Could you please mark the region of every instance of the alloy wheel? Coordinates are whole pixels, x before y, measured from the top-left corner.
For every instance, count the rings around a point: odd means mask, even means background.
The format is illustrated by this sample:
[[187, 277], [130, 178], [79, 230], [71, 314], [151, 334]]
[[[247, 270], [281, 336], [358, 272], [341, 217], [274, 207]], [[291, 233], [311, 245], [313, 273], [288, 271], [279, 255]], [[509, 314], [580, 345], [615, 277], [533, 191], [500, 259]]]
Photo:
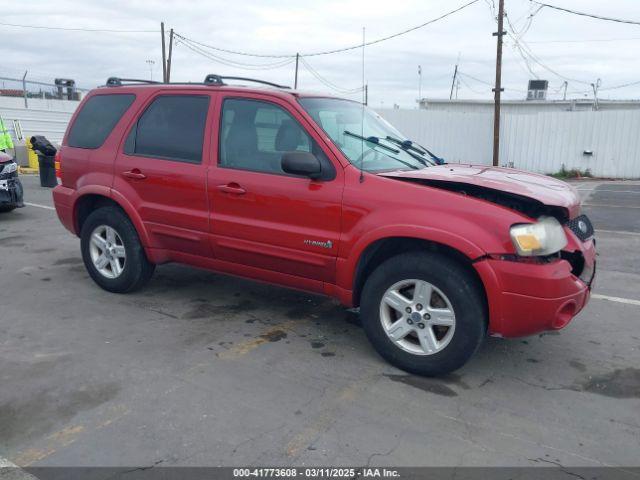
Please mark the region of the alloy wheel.
[[124, 270], [126, 262], [126, 251], [121, 237], [115, 229], [107, 225], [100, 225], [94, 229], [91, 235], [89, 249], [92, 262], [97, 271], [106, 278], [113, 279], [119, 277]]
[[380, 305], [380, 319], [384, 330], [389, 338], [401, 349], [415, 355], [432, 355], [441, 351], [449, 344], [454, 334], [456, 321], [454, 311], [450, 301], [442, 291], [430, 283], [420, 279], [407, 279], [396, 283], [387, 289], [382, 298]]

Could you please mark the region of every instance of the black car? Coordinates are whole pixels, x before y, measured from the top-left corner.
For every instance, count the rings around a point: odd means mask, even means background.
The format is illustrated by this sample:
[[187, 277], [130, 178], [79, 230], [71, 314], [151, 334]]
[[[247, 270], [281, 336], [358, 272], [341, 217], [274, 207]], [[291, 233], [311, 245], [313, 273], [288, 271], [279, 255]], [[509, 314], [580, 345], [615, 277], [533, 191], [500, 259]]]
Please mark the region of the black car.
[[4, 153], [0, 152], [0, 213], [12, 211], [16, 208], [24, 206], [23, 201], [23, 188], [18, 176], [18, 168], [17, 164], [12, 157]]

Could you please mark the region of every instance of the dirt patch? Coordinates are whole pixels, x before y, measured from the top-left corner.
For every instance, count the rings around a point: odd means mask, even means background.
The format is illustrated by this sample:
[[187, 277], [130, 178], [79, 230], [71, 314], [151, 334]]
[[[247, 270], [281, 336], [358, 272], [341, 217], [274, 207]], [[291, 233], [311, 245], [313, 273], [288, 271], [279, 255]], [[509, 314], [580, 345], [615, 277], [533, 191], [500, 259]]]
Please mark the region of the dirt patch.
[[640, 398], [640, 369], [634, 368], [627, 368], [623, 369], [618, 369], [606, 374], [592, 378], [582, 385], [584, 391], [615, 398]]
[[197, 319], [215, 316], [222, 316], [241, 313], [253, 310], [257, 307], [251, 302], [245, 301], [237, 304], [225, 305], [213, 305], [209, 303], [199, 303], [193, 307], [181, 316], [182, 319]]
[[7, 247], [17, 247], [24, 246], [25, 244], [26, 237], [22, 235], [15, 235], [11, 236], [0, 238], [0, 246]]
[[586, 372], [587, 368], [585, 364], [575, 359], [568, 362], [571, 367], [581, 372]]
[[8, 448], [28, 440], [48, 433], [66, 423], [78, 413], [94, 408], [113, 399], [119, 393], [120, 387], [115, 384], [110, 384], [82, 386], [72, 391], [63, 392], [58, 389], [53, 389], [42, 391], [35, 395], [31, 395], [27, 398], [13, 399], [0, 404], [0, 447]]
[[270, 342], [276, 342], [281, 340], [287, 337], [287, 333], [282, 330], [274, 330], [262, 335], [259, 337], [269, 341]]

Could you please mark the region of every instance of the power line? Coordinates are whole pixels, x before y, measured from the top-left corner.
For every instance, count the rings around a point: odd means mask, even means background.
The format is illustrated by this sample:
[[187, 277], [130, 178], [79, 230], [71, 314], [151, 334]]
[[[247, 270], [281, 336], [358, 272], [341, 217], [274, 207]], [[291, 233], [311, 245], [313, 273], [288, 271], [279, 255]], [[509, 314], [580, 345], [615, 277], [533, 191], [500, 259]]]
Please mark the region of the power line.
[[533, 44], [541, 44], [564, 43], [579, 43], [602, 42], [630, 41], [635, 41], [640, 40], [640, 37], [628, 37], [624, 38], [620, 38], [598, 39], [569, 39], [563, 40], [559, 39], [551, 40], [529, 40], [528, 43]]
[[93, 32], [104, 33], [158, 33], [158, 30], [129, 30], [107, 29], [74, 28], [60, 27], [41, 26], [18, 24], [0, 22], [0, 25], [13, 27], [50, 30], [73, 31]]
[[631, 86], [640, 85], [640, 81], [635, 81], [633, 82], [627, 83], [611, 87], [601, 88], [599, 89], [600, 91], [607, 90], [605, 91], [619, 89]]
[[185, 46], [190, 50], [212, 61], [223, 64], [230, 67], [248, 70], [265, 70], [281, 68], [292, 63], [293, 59], [288, 58], [284, 61], [280, 61], [268, 64], [250, 64], [242, 62], [238, 62], [233, 60], [224, 58], [205, 51], [183, 39], [179, 40], [181, 41], [176, 40], [176, 47], [180, 44]]
[[[300, 54], [307, 57], [325, 55], [344, 52], [383, 42], [414, 31], [439, 21], [464, 9], [480, 1], [481, 0], [473, 0], [465, 4], [440, 16], [418, 25], [385, 37], [351, 46], [330, 50]], [[175, 35], [183, 39], [203, 47], [231, 54], [256, 57], [271, 58], [294, 58], [296, 54], [265, 54], [244, 52], [244, 51], [231, 50], [213, 46], [179, 35], [174, 32]]]
[[459, 77], [460, 80], [464, 86], [468, 88], [471, 92], [478, 94], [483, 95], [487, 93], [486, 91], [479, 91], [470, 86], [462, 77]]
[[319, 74], [304, 58], [305, 57], [300, 56], [300, 60], [303, 66], [317, 79], [327, 87], [339, 93], [346, 94], [353, 94], [361, 92], [364, 90], [364, 86], [352, 89], [345, 89], [336, 85]]
[[[458, 69], [458, 74], [488, 86], [493, 87], [494, 84], [476, 77], [466, 73], [459, 70]], [[525, 93], [525, 91], [523, 90], [514, 89], [510, 88], [504, 88], [505, 91], [508, 91], [520, 93]]]
[[542, 6], [572, 14], [588, 17], [596, 19], [615, 22], [620, 23], [629, 24], [640, 25], [640, 21], [636, 21], [602, 16], [594, 14], [583, 12], [573, 10], [557, 6], [539, 2], [535, 0], [530, 0], [531, 2]]
[[531, 49], [524, 40], [520, 39], [516, 39], [510, 32], [509, 35], [518, 45], [521, 52], [538, 65], [547, 71], [554, 75], [563, 80], [569, 81], [586, 85], [590, 85], [591, 83], [586, 81], [565, 76], [559, 73], [555, 70], [545, 64], [535, 55], [533, 53]]

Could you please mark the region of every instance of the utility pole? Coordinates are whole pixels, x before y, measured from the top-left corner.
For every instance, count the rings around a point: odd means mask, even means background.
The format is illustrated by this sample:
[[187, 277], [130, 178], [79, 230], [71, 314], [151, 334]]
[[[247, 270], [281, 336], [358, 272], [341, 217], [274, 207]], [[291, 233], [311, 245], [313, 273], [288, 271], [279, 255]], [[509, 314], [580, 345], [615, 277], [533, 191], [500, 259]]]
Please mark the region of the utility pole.
[[167, 69], [166, 58], [165, 41], [165, 37], [164, 22], [161, 22], [161, 39], [162, 59], [163, 79], [163, 83], [166, 83], [167, 79]]
[[597, 111], [599, 107], [598, 102], [598, 92], [599, 88], [601, 85], [601, 80], [602, 79], [598, 78], [595, 84], [591, 83], [592, 88], [594, 93], [594, 99], [593, 110]]
[[149, 66], [150, 70], [150, 80], [153, 81], [153, 67], [155, 63], [155, 61], [151, 59], [147, 59], [146, 62]]
[[27, 91], [26, 86], [26, 78], [28, 71], [25, 71], [25, 72], [22, 79], [23, 90], [23, 94], [24, 98], [25, 109], [28, 109]]
[[422, 97], [422, 92], [421, 94], [422, 88], [422, 70], [421, 65], [418, 65], [419, 86], [418, 105], [418, 109], [420, 108]]
[[298, 83], [298, 79], [299, 59], [299, 53], [296, 53], [295, 68], [295, 74], [294, 85], [294, 89], [297, 89]]
[[456, 83], [458, 67], [458, 64], [456, 64], [454, 70], [454, 72], [452, 80], [450, 95], [450, 100], [452, 100], [454, 87]]
[[168, 84], [170, 81], [171, 73], [172, 53], [172, 49], [174, 33], [173, 28], [171, 28], [170, 31], [169, 47], [168, 51], [167, 68], [166, 80]]
[[[453, 95], [454, 87], [456, 83], [458, 70], [458, 67], [460, 59], [460, 53], [459, 53], [455, 66], [452, 81], [450, 93], [450, 100], [452, 99]], [[456, 99], [457, 97], [457, 92], [456, 94]]]
[[503, 30], [504, 10], [504, 0], [499, 0], [498, 23], [498, 31], [492, 34], [497, 37], [496, 75], [494, 93], [495, 106], [494, 107], [494, 124], [493, 147], [493, 166], [499, 166], [499, 152], [500, 130], [500, 117], [501, 95], [503, 89], [501, 85], [502, 55], [503, 36], [507, 33]]

